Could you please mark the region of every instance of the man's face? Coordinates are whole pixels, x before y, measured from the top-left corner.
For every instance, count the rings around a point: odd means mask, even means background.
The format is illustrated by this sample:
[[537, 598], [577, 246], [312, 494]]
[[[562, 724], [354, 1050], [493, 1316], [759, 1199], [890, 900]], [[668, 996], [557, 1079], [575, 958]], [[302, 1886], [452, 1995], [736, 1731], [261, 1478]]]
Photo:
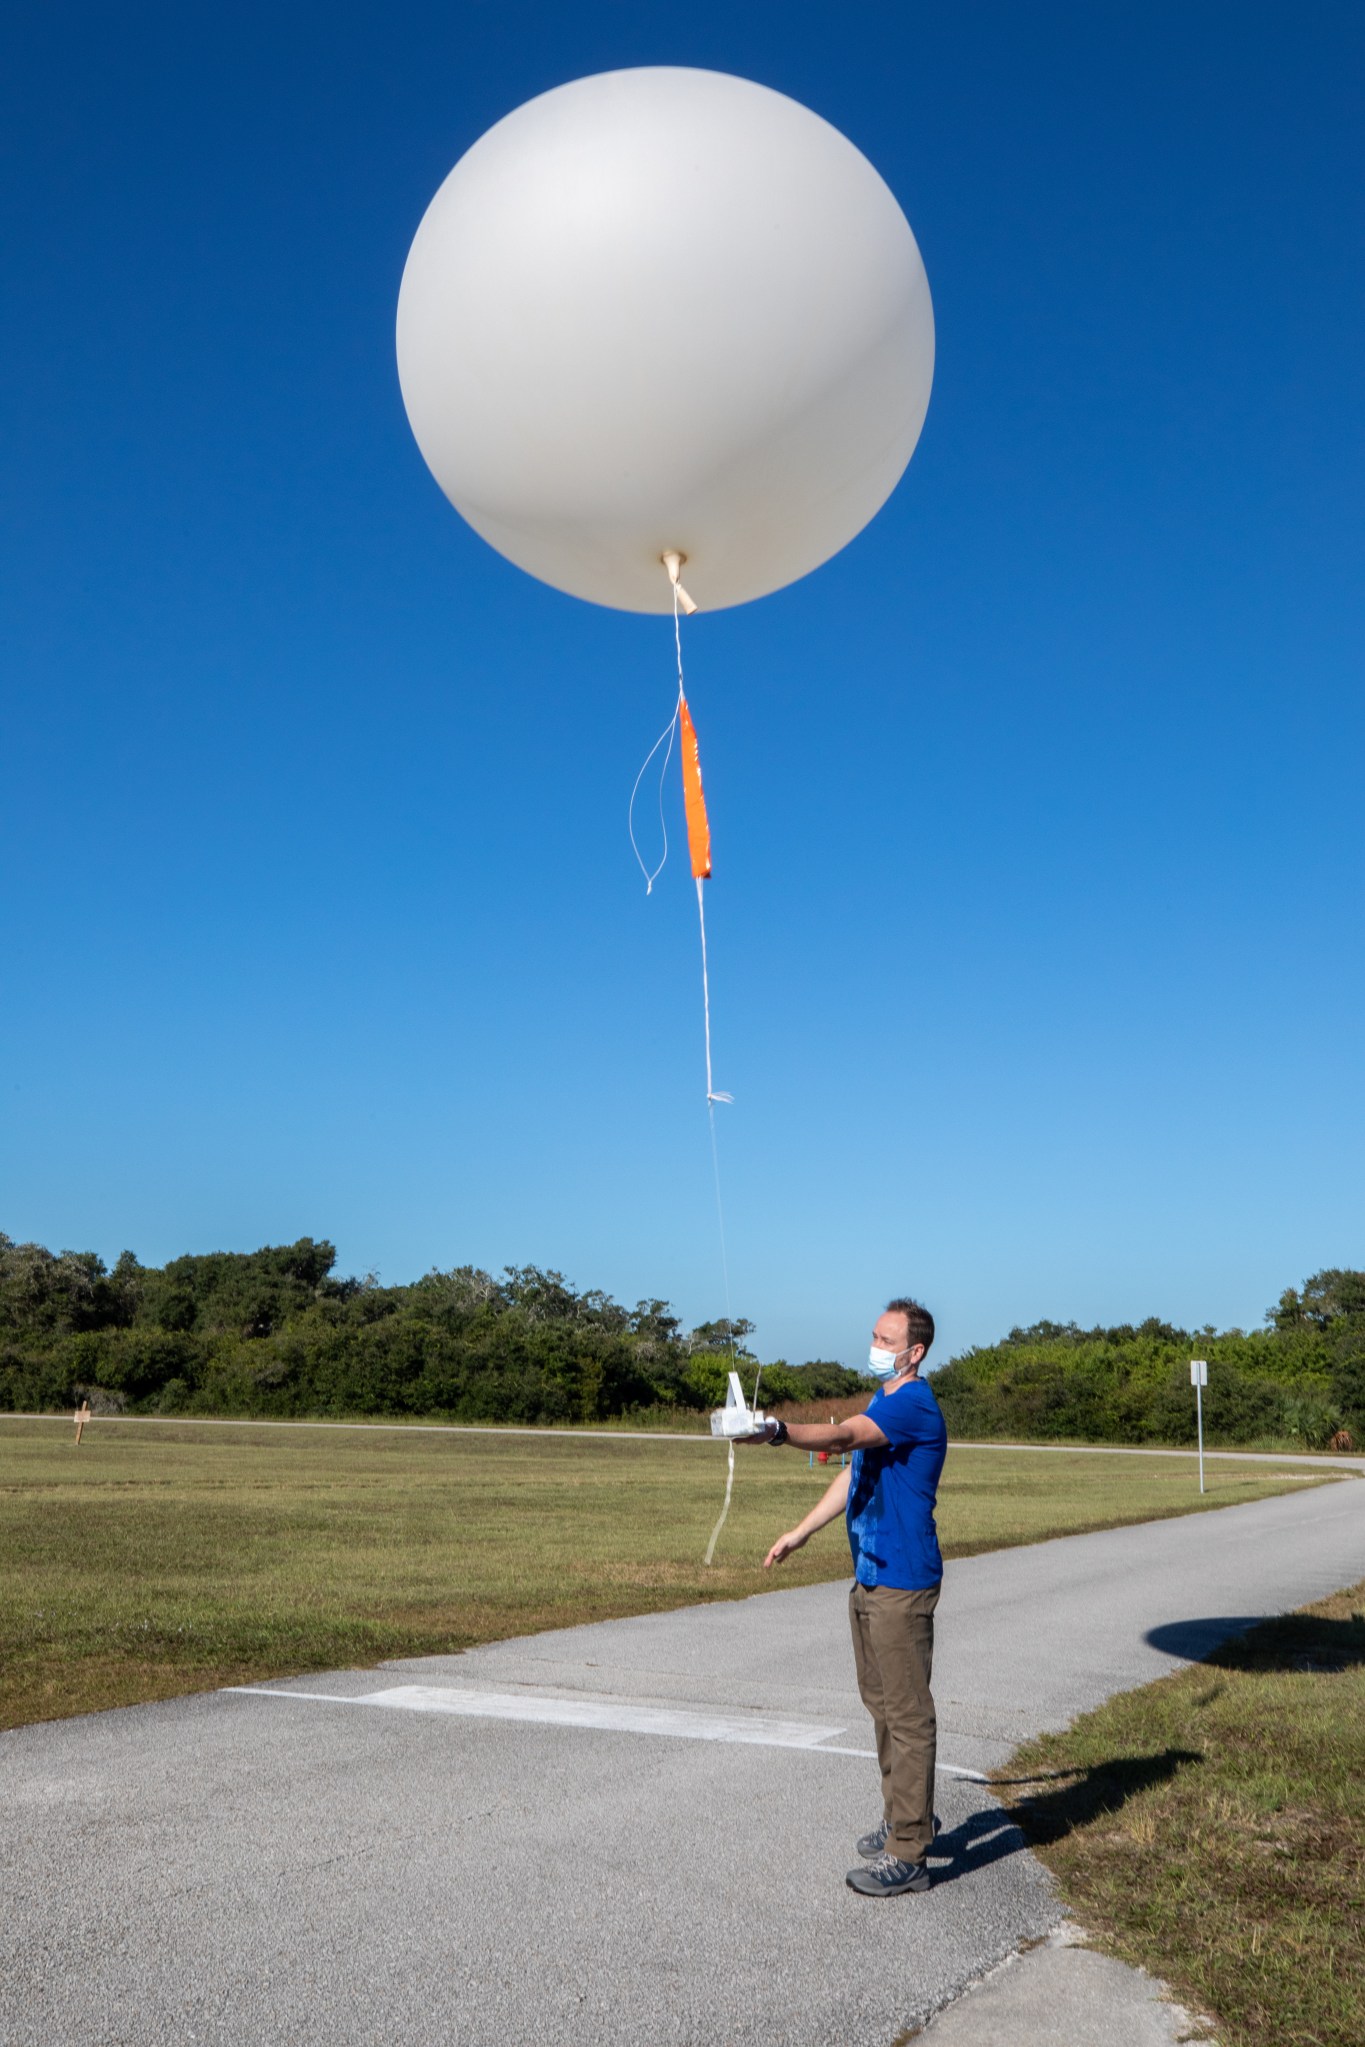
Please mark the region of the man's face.
[[877, 1319], [872, 1335], [873, 1344], [882, 1349], [895, 1353], [898, 1371], [911, 1370], [924, 1354], [923, 1347], [917, 1344], [911, 1352], [908, 1343], [908, 1318], [904, 1312], [887, 1310]]

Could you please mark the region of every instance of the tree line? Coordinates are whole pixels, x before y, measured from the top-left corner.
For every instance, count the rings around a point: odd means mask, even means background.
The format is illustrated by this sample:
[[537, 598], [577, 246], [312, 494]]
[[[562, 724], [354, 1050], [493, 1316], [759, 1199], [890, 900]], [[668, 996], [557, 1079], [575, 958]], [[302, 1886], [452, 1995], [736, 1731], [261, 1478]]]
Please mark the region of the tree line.
[[[599, 1290], [578, 1291], [560, 1273], [532, 1266], [508, 1268], [498, 1278], [471, 1266], [432, 1271], [407, 1286], [336, 1275], [334, 1245], [309, 1238], [249, 1253], [212, 1253], [145, 1267], [128, 1251], [110, 1269], [94, 1252], [54, 1252], [0, 1235], [0, 1409], [50, 1412], [89, 1398], [98, 1412], [278, 1418], [381, 1416], [552, 1424], [623, 1419], [662, 1409], [702, 1411], [724, 1402], [727, 1372], [737, 1362], [750, 1392], [757, 1366], [749, 1320], [720, 1318], [687, 1331], [661, 1298], [626, 1307]], [[932, 1376], [952, 1436], [1137, 1443], [1188, 1442], [1192, 1429], [1191, 1356], [1210, 1361], [1205, 1427], [1210, 1441], [1241, 1444], [1290, 1439], [1321, 1448], [1344, 1426], [1365, 1443], [1365, 1272], [1331, 1268], [1284, 1292], [1259, 1331], [1184, 1330], [1157, 1319], [1105, 1328], [1041, 1322], [951, 1360]], [[863, 1376], [827, 1360], [796, 1366], [780, 1361], [763, 1367], [762, 1403], [845, 1402], [871, 1389]]]
[[1297, 1440], [1310, 1448], [1324, 1448], [1342, 1428], [1365, 1445], [1365, 1272], [1334, 1267], [1284, 1291], [1259, 1331], [1184, 1330], [1154, 1318], [1137, 1325], [1091, 1328], [1045, 1321], [1012, 1330], [1000, 1344], [968, 1351], [935, 1375], [934, 1387], [954, 1436], [1149, 1443], [1189, 1442], [1194, 1429], [1194, 1397], [1188, 1372], [1191, 1358], [1207, 1359], [1210, 1379], [1204, 1398], [1205, 1433], [1209, 1441], [1250, 1446], [1259, 1441]]
[[[88, 1398], [97, 1412], [278, 1418], [378, 1415], [532, 1423], [598, 1422], [664, 1408], [702, 1411], [724, 1402], [727, 1374], [737, 1362], [750, 1391], [757, 1368], [748, 1320], [720, 1318], [686, 1332], [663, 1299], [644, 1300], [629, 1310], [601, 1290], [577, 1291], [560, 1273], [526, 1265], [494, 1276], [470, 1266], [432, 1271], [411, 1285], [383, 1286], [373, 1277], [336, 1277], [334, 1245], [309, 1238], [253, 1252], [183, 1256], [157, 1269], [124, 1252], [110, 1270], [98, 1255], [17, 1243], [0, 1233], [0, 1409], [47, 1412]], [[864, 1383], [838, 1363], [816, 1360], [800, 1366], [769, 1364], [763, 1372], [763, 1401], [846, 1398]]]

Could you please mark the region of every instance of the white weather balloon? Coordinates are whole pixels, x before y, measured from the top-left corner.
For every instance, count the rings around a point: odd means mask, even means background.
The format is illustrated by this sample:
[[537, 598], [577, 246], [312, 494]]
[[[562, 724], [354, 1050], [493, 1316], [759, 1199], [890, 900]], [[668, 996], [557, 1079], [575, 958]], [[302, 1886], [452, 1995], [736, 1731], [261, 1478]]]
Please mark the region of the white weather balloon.
[[790, 98], [741, 78], [696, 69], [644, 68], [591, 76], [550, 91], [508, 114], [467, 151], [440, 187], [418, 229], [404, 270], [396, 322], [402, 395], [419, 448], [445, 494], [474, 529], [515, 564], [562, 590], [605, 605], [648, 613], [672, 608], [661, 557], [671, 549], [686, 557], [685, 584], [703, 609], [733, 605], [775, 590], [817, 567], [855, 537], [893, 491], [917, 442], [929, 399], [935, 345], [930, 295], [918, 246], [897, 201], [873, 167], [838, 130]]

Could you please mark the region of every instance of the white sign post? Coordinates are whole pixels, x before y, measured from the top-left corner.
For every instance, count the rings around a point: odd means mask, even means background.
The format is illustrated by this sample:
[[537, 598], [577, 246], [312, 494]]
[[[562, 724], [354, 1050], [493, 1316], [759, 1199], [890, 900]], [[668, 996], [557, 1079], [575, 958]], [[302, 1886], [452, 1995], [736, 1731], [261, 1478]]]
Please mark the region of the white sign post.
[[1208, 1369], [1207, 1362], [1203, 1360], [1192, 1360], [1190, 1366], [1191, 1382], [1196, 1390], [1199, 1462], [1199, 1488], [1202, 1495], [1205, 1491], [1203, 1435], [1202, 1428], [1202, 1389], [1208, 1384]]

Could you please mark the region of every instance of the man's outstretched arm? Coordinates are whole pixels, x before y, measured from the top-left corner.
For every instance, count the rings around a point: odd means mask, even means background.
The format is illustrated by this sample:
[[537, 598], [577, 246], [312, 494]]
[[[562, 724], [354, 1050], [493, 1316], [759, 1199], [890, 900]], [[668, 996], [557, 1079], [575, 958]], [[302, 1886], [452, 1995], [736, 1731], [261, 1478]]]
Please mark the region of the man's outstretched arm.
[[845, 1468], [835, 1479], [817, 1504], [796, 1527], [779, 1537], [765, 1557], [764, 1568], [769, 1569], [803, 1546], [816, 1531], [843, 1515], [846, 1507], [852, 1469]]
[[863, 1412], [842, 1422], [826, 1424], [782, 1423], [770, 1418], [761, 1433], [738, 1441], [753, 1443], [788, 1443], [799, 1450], [844, 1452], [856, 1449], [885, 1446], [888, 1439], [878, 1425]]

